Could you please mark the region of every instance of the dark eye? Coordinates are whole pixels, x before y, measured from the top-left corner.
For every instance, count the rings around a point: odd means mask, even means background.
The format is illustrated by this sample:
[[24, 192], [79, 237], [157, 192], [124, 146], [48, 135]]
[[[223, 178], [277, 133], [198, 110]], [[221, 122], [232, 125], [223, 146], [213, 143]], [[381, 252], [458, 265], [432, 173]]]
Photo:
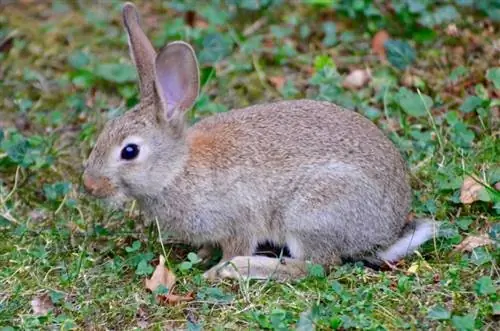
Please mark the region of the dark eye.
[[138, 145], [134, 144], [128, 144], [122, 149], [121, 154], [121, 158], [125, 160], [131, 160], [137, 157], [139, 153], [139, 149]]

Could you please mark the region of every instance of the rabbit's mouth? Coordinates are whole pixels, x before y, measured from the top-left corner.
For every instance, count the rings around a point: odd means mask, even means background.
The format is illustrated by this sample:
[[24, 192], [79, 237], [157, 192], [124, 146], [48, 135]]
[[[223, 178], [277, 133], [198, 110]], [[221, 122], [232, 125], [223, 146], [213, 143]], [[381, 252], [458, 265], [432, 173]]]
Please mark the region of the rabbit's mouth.
[[125, 205], [132, 200], [124, 194], [123, 193], [118, 191], [117, 193], [111, 196], [108, 196], [102, 199], [107, 206], [112, 209], [120, 210], [124, 209]]

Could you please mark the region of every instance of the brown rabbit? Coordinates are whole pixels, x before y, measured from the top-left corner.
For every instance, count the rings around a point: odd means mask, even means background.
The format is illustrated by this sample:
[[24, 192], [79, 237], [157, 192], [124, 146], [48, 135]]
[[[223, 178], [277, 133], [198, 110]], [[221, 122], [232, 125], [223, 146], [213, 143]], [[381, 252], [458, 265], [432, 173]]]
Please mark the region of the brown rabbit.
[[[287, 101], [258, 105], [212, 116], [187, 129], [183, 114], [194, 104], [199, 92], [198, 64], [193, 49], [184, 42], [171, 42], [157, 54], [140, 27], [138, 14], [133, 4], [128, 3], [123, 6], [123, 17], [131, 51], [140, 79], [141, 103], [121, 117], [109, 121], [99, 137], [86, 165], [83, 179], [86, 190], [95, 196], [112, 200], [135, 199], [150, 219], [157, 219], [162, 227], [187, 242], [206, 247], [219, 245], [223, 253], [222, 261], [206, 273], [205, 277], [296, 278], [307, 274], [306, 261], [327, 265], [340, 263], [342, 259], [361, 259], [380, 264], [384, 261], [395, 261], [411, 252], [434, 235], [435, 222], [422, 220], [406, 224], [412, 196], [405, 164], [397, 149], [374, 124], [360, 115], [330, 103], [308, 100]], [[252, 255], [261, 242], [270, 242], [288, 247], [292, 258], [280, 259]]]

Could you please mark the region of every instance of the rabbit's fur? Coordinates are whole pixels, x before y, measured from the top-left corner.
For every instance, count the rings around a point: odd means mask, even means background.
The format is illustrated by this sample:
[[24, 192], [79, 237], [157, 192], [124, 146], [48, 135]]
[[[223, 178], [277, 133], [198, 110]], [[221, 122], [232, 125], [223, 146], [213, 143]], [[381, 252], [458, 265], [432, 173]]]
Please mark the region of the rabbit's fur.
[[[84, 180], [87, 190], [99, 197], [113, 199], [124, 197], [136, 199], [149, 218], [158, 220], [162, 227], [187, 242], [198, 245], [219, 245], [223, 252], [223, 262], [232, 261], [232, 265], [220, 264], [207, 272], [207, 277], [234, 277], [241, 271], [254, 278], [274, 276], [278, 278], [298, 277], [306, 273], [306, 261], [329, 265], [339, 263], [343, 258], [368, 260], [377, 263], [387, 260], [394, 261], [411, 252], [434, 235], [434, 223], [425, 221], [406, 223], [412, 197], [406, 166], [398, 150], [373, 123], [356, 113], [326, 102], [307, 100], [287, 101], [258, 105], [206, 118], [188, 129], [185, 125], [184, 111], [191, 107], [198, 94], [198, 69], [196, 59], [190, 46], [181, 42], [171, 43], [157, 55], [139, 26], [138, 15], [132, 4], [125, 4], [123, 12], [132, 55], [138, 69], [141, 91], [141, 103], [121, 117], [107, 122], [86, 165]], [[260, 256], [251, 257], [258, 244], [266, 241], [288, 246], [292, 259], [279, 260]], [[129, 142], [139, 146], [139, 155], [133, 160], [122, 160], [119, 153]]]

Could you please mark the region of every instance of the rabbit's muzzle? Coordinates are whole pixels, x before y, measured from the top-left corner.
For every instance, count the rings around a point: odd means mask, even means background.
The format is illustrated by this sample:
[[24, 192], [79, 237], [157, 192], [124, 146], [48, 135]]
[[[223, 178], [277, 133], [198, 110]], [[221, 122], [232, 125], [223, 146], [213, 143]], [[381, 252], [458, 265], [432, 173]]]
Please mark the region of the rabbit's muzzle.
[[105, 198], [114, 195], [116, 190], [114, 186], [108, 178], [104, 177], [99, 177], [95, 178], [90, 175], [84, 174], [83, 179], [83, 185], [86, 192], [98, 198]]

